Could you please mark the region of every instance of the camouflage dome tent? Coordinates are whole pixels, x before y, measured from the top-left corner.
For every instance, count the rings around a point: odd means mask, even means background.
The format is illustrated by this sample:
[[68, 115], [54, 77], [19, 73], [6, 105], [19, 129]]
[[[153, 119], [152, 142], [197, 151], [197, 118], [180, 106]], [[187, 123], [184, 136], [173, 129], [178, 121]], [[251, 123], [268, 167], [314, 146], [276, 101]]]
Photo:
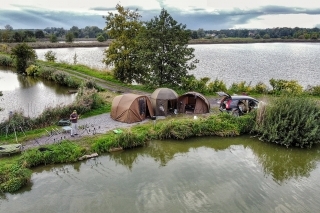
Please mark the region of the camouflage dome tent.
[[188, 92], [178, 97], [178, 109], [179, 113], [183, 113], [200, 114], [209, 113], [210, 109], [210, 104], [206, 97], [201, 94], [197, 92]]
[[151, 96], [151, 100], [155, 115], [158, 116], [166, 116], [171, 113], [174, 113], [177, 108], [177, 101], [178, 95], [174, 90], [167, 88], [158, 88], [153, 92]]
[[129, 94], [124, 94], [115, 97], [112, 102], [111, 111], [110, 115], [112, 119], [122, 122], [127, 123], [131, 123], [138, 122], [142, 121], [148, 117], [152, 117], [154, 114], [150, 100], [147, 96], [143, 95]]

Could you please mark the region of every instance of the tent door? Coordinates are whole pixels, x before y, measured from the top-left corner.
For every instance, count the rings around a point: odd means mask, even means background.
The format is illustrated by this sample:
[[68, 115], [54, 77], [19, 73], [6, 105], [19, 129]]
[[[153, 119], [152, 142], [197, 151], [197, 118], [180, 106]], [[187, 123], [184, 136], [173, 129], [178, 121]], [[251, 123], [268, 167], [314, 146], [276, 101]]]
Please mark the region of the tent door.
[[146, 102], [145, 98], [139, 98], [138, 103], [139, 101], [139, 112], [140, 116], [144, 119], [147, 115], [146, 114], [147, 110], [145, 109], [147, 109]]

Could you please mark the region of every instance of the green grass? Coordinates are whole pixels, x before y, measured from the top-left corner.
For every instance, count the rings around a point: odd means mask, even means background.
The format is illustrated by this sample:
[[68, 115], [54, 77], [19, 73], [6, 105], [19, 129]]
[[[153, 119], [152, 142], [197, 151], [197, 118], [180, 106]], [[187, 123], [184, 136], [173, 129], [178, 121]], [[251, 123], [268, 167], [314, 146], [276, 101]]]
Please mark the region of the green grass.
[[106, 103], [102, 105], [99, 108], [91, 110], [92, 111], [87, 112], [81, 116], [81, 118], [85, 118], [93, 116], [98, 115], [105, 113], [107, 113], [111, 111], [111, 103]]

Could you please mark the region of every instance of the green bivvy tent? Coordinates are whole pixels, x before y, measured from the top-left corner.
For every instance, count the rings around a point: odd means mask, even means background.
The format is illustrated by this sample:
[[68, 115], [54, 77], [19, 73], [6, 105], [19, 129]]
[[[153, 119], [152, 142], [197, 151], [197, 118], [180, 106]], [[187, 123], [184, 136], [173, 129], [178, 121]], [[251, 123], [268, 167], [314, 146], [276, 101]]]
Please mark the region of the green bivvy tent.
[[179, 113], [202, 114], [209, 113], [210, 109], [210, 104], [206, 97], [201, 94], [197, 92], [188, 92], [178, 97], [178, 109]]
[[167, 88], [157, 88], [152, 94], [150, 99], [156, 116], [166, 116], [175, 112], [177, 112], [177, 101], [178, 95], [174, 90]]
[[150, 100], [147, 96], [143, 95], [131, 94], [124, 94], [115, 97], [112, 102], [111, 111], [110, 115], [112, 119], [122, 122], [127, 123], [131, 123], [138, 122], [142, 121], [148, 117], [152, 117], [154, 115], [152, 107]]

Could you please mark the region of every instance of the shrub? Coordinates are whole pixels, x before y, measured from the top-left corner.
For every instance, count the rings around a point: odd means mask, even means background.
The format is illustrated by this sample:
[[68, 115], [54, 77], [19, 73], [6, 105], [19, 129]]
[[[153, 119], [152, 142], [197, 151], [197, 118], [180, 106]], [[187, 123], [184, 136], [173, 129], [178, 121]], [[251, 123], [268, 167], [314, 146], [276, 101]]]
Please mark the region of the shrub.
[[73, 32], [68, 32], [65, 37], [66, 38], [65, 41], [69, 43], [72, 43], [74, 40], [74, 36]]
[[0, 192], [14, 192], [21, 188], [22, 186], [27, 184], [31, 177], [32, 171], [24, 167], [23, 165], [19, 164], [13, 164], [0, 171]]
[[57, 40], [57, 36], [55, 34], [51, 34], [50, 37], [50, 41], [51, 43], [55, 43], [59, 40]]
[[54, 62], [58, 59], [56, 57], [56, 53], [50, 50], [46, 52], [45, 55], [45, 59], [50, 62]]
[[40, 77], [46, 80], [53, 80], [53, 74], [55, 71], [55, 69], [48, 67], [41, 67], [38, 73]]
[[10, 54], [10, 47], [8, 45], [4, 44], [0, 44], [0, 52], [7, 53], [5, 54]]
[[320, 85], [316, 85], [318, 86], [312, 86], [314, 87], [308, 86], [308, 87], [305, 92], [311, 95], [316, 96], [320, 96]]
[[217, 77], [214, 81], [209, 83], [207, 87], [208, 87], [208, 92], [212, 93], [220, 91], [226, 91], [227, 89], [226, 85], [222, 80], [218, 80]]
[[275, 99], [265, 107], [259, 108], [257, 114], [257, 119], [254, 130], [255, 130], [263, 141], [275, 143], [289, 147], [290, 146], [311, 147], [312, 145], [320, 142], [320, 110], [315, 101], [309, 98], [301, 97], [283, 97], [285, 96]]
[[97, 38], [97, 41], [100, 42], [104, 42], [106, 40], [104, 36], [103, 35], [99, 35]]
[[252, 91], [252, 89], [249, 83], [249, 85], [246, 85], [246, 81], [243, 81], [239, 83], [233, 83], [229, 89], [230, 92], [233, 93], [241, 93], [239, 94], [246, 93], [250, 93], [248, 92]]
[[53, 72], [51, 76], [52, 77], [51, 81], [52, 80], [61, 85], [64, 85], [73, 88], [78, 88], [80, 86], [81, 82], [81, 81], [74, 78], [70, 75], [62, 71], [57, 70]]
[[0, 53], [0, 66], [12, 67], [14, 64], [14, 60], [10, 57], [5, 55], [1, 55]]
[[207, 90], [207, 84], [210, 79], [211, 78], [206, 77], [202, 78], [199, 80], [194, 77], [196, 76], [191, 75], [182, 79], [182, 85], [183, 89], [191, 91], [197, 91], [201, 93], [205, 93]]
[[27, 75], [30, 76], [37, 76], [38, 74], [38, 72], [40, 68], [38, 66], [34, 65], [30, 65], [26, 70]]
[[273, 79], [273, 78], [269, 80], [270, 84], [273, 87], [272, 92], [277, 95], [281, 94], [285, 94], [298, 95], [302, 93], [303, 92], [303, 88], [297, 81], [293, 80], [290, 81], [281, 79]]
[[254, 86], [253, 91], [254, 92], [258, 94], [264, 94], [268, 93], [268, 89], [267, 85], [261, 82], [259, 82]]

